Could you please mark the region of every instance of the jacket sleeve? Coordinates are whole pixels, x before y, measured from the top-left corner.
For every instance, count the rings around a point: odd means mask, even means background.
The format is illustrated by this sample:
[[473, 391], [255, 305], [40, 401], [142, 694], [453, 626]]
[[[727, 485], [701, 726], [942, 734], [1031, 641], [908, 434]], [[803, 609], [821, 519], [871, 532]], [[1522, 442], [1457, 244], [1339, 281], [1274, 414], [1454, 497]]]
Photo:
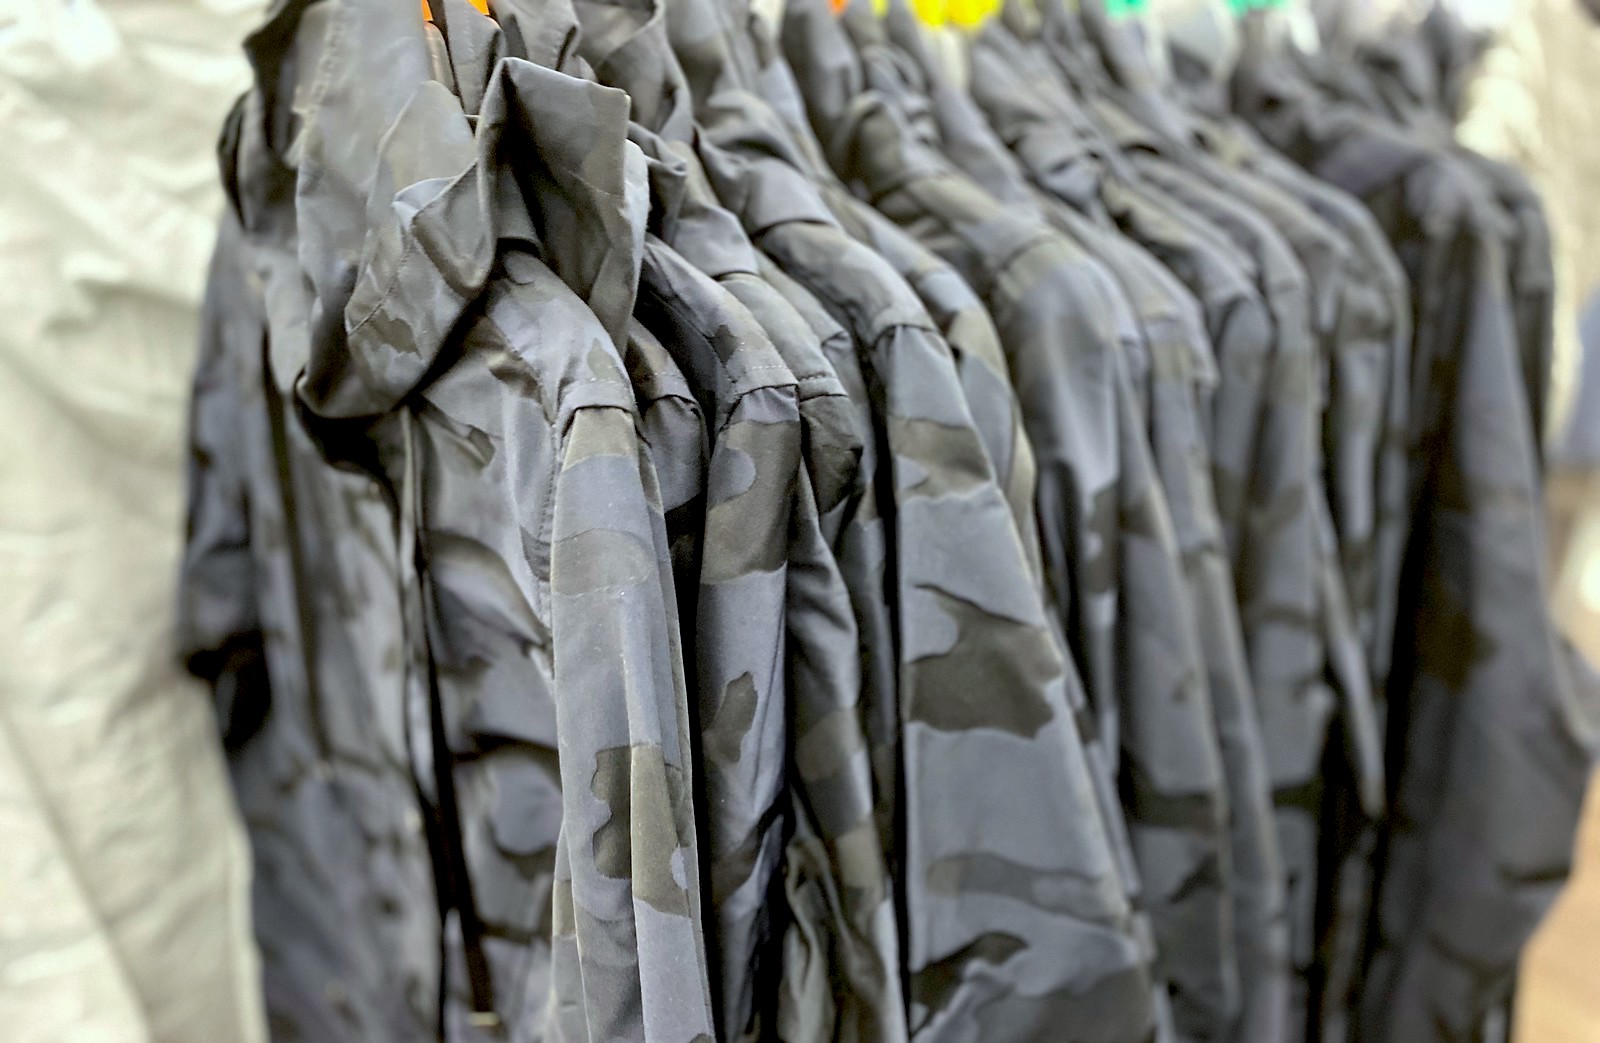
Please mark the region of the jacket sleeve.
[[676, 1043], [712, 1037], [710, 1002], [691, 791], [687, 692], [668, 547], [655, 471], [627, 410], [608, 406], [575, 410], [561, 445], [552, 517], [550, 594], [564, 816], [558, 846], [554, 892], [553, 1039], [657, 1040]]

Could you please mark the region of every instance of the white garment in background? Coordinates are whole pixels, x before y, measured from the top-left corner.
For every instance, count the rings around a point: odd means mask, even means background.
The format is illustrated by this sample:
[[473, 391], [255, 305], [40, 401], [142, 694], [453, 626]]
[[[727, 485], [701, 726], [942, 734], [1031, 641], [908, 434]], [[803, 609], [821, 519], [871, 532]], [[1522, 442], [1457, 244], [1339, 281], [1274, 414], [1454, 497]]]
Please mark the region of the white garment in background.
[[1560, 431], [1570, 414], [1576, 377], [1579, 313], [1590, 293], [1600, 287], [1600, 132], [1600, 28], [1579, 0], [1514, 0], [1499, 37], [1488, 51], [1471, 86], [1459, 135], [1464, 144], [1488, 155], [1503, 158], [1526, 171], [1543, 198], [1554, 244], [1556, 285], [1554, 358], [1550, 415], [1551, 430]]
[[187, 393], [204, 275], [221, 200], [213, 148], [224, 112], [249, 79], [239, 42], [259, 17], [257, 0], [0, 0], [0, 1038], [9, 1043], [256, 1043], [265, 1035], [249, 913], [249, 859], [206, 695], [176, 664], [171, 637], [177, 556], [181, 539]]

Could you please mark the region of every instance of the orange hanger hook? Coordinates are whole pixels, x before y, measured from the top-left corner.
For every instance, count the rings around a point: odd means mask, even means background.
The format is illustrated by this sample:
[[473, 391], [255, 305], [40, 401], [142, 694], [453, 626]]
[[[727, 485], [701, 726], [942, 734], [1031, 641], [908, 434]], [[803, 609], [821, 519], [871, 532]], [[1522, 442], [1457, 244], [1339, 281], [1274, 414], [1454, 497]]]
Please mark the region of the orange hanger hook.
[[[473, 6], [481, 13], [485, 15], [489, 15], [489, 0], [470, 0]], [[421, 8], [424, 19], [429, 22], [433, 22], [434, 20], [428, 0], [421, 0]]]

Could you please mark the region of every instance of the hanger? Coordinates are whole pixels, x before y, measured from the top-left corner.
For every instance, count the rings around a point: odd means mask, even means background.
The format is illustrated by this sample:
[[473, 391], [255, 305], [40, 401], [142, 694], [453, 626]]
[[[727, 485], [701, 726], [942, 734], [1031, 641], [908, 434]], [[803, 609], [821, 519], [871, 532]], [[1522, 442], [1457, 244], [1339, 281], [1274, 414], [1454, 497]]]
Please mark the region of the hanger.
[[[911, 10], [924, 25], [935, 30], [942, 30], [949, 22], [949, 0], [909, 0]], [[886, 5], [882, 5], [880, 16], [886, 12]], [[876, 9], [881, 5], [874, 4]]]
[[968, 33], [976, 32], [986, 23], [999, 14], [1003, 0], [948, 0], [948, 13], [951, 24], [955, 27]]
[[[428, 0], [421, 0], [421, 8], [424, 19], [432, 24], [436, 21]], [[489, 0], [468, 0], [483, 15], [490, 15]]]

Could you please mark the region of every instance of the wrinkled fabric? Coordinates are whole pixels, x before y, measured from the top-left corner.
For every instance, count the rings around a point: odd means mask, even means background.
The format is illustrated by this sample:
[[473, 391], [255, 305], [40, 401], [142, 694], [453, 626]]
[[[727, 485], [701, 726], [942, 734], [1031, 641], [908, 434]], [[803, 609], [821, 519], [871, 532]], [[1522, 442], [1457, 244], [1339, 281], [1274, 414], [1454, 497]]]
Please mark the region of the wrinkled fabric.
[[[854, 89], [851, 68], [841, 63], [850, 45], [832, 18], [808, 3], [788, 4], [784, 37], [826, 150], [842, 173], [858, 182], [875, 207], [922, 236], [982, 292], [1009, 358], [1040, 467], [1041, 532], [1052, 590], [1077, 649], [1108, 736], [1119, 736], [1123, 759], [1119, 775], [1158, 946], [1158, 970], [1170, 979], [1179, 1027], [1210, 1017], [1226, 1022], [1237, 986], [1225, 950], [1232, 930], [1225, 899], [1227, 870], [1220, 839], [1226, 814], [1216, 747], [1198, 656], [1181, 593], [1181, 572], [1164, 500], [1151, 472], [1142, 419], [1133, 403], [1118, 332], [1083, 324], [1111, 314], [1115, 295], [1104, 272], [1044, 226], [1008, 212], [918, 144], [886, 91]], [[866, 34], [876, 23], [846, 11], [845, 22]], [[867, 81], [895, 91], [900, 84], [888, 70]], [[868, 40], [862, 52], [890, 64], [894, 60]], [[1174, 688], [1186, 694], [1169, 703]]]
[[[892, 1040], [910, 1038], [902, 976], [900, 901], [892, 867], [899, 866], [893, 793], [878, 789], [871, 819], [878, 846], [865, 843], [858, 825], [818, 813], [815, 821], [843, 839], [834, 841], [839, 880], [833, 883], [816, 871], [818, 848], [792, 842], [786, 883], [792, 914], [776, 1016], [778, 1037], [787, 1041], [829, 1038]], [[858, 624], [863, 685], [856, 726], [834, 714], [818, 720], [839, 729], [860, 727], [867, 771], [881, 785], [897, 777], [896, 748], [881, 737], [898, 711], [892, 628], [885, 587], [888, 552], [886, 519], [879, 509], [879, 451], [866, 377], [853, 338], [812, 294], [762, 254], [759, 259], [761, 276], [803, 317], [850, 400], [862, 439], [859, 463], [834, 540], [839, 565]], [[851, 929], [834, 938], [808, 926], [803, 906], [824, 901], [853, 923]], [[843, 774], [861, 770], [830, 757], [819, 763]], [[848, 751], [855, 738], [828, 738], [820, 750], [837, 744]], [[797, 818], [797, 838], [807, 819]], [[840, 797], [857, 787], [838, 787]]]
[[801, 435], [795, 380], [746, 308], [660, 241], [649, 241], [641, 277], [641, 320], [669, 345], [708, 410], [713, 437], [706, 475], [705, 512], [697, 563], [699, 582], [679, 610], [693, 613], [699, 780], [709, 878], [707, 897], [713, 920], [713, 955], [724, 1034], [739, 1038], [751, 1032], [759, 980], [772, 977], [768, 896], [782, 864], [781, 808], [789, 710], [785, 671], [787, 540], [797, 490]]
[[258, 953], [250, 916], [250, 854], [204, 690], [177, 661], [173, 576], [181, 560], [184, 526], [185, 422], [222, 195], [214, 160], [216, 128], [249, 76], [237, 42], [259, 17], [252, 4], [219, 0], [167, 0], [138, 4], [0, 2], [0, 164], [6, 187], [0, 203], [0, 406], [10, 450], [0, 468], [0, 569], [5, 637], [0, 649], [0, 1026], [18, 1043], [92, 1039], [113, 1043], [255, 1043], [265, 1038]]
[[[191, 525], [180, 601], [184, 646], [192, 668], [213, 682], [237, 798], [251, 830], [255, 913], [269, 1024], [273, 1035], [414, 1034], [438, 1031], [441, 940], [423, 811], [406, 760], [402, 712], [414, 663], [397, 637], [407, 630], [396, 516], [380, 485], [328, 465], [308, 432], [290, 421], [295, 362], [309, 354], [309, 291], [293, 251], [293, 182], [279, 159], [264, 94], [251, 93], [236, 110], [224, 137], [221, 161], [240, 232], [219, 239], [214, 286], [216, 320], [203, 338], [191, 430]], [[279, 10], [268, 31], [319, 37], [320, 23], [299, 24], [296, 10]], [[306, 878], [374, 882], [354, 894], [305, 886]], [[294, 78], [301, 69], [257, 54], [258, 76]], [[346, 539], [322, 539], [322, 520], [338, 512]], [[212, 590], [225, 591], [236, 603], [224, 611], [204, 600]], [[390, 838], [367, 854], [366, 836]]]
[[1279, 1039], [1287, 1012], [1287, 943], [1281, 867], [1272, 823], [1267, 768], [1228, 567], [1208, 471], [1200, 417], [1202, 388], [1210, 384], [1210, 373], [1196, 371], [1209, 352], [1198, 304], [1160, 264], [1130, 241], [1030, 187], [1020, 165], [986, 123], [972, 99], [941, 80], [940, 68], [924, 52], [915, 25], [903, 6], [891, 7], [889, 30], [929, 79], [929, 101], [947, 156], [1010, 205], [1038, 211], [1100, 259], [1115, 276], [1138, 320], [1138, 342], [1128, 354], [1148, 424], [1153, 461], [1166, 494], [1190, 587], [1228, 787], [1231, 814], [1232, 900], [1242, 1000], [1235, 1038]]
[[[668, 29], [695, 93], [703, 131], [723, 155], [701, 154], [718, 194], [752, 232], [758, 246], [851, 329], [860, 347], [892, 477], [892, 535], [900, 626], [899, 728], [904, 769], [904, 880], [912, 1031], [952, 1038], [1029, 1038], [1055, 1019], [1077, 1016], [1104, 1038], [1142, 1038], [1148, 1034], [1147, 978], [1066, 695], [1063, 667], [1008, 508], [975, 432], [949, 350], [913, 293], [877, 256], [843, 235], [793, 163], [776, 159], [787, 152], [776, 115], [734, 84], [727, 27], [708, 4], [668, 7]], [[1026, 777], [1032, 791], [1053, 794], [1041, 817], [1025, 826], [990, 813]], [[1083, 881], [1055, 900], [1034, 889], [1033, 880]], [[979, 677], [996, 698], [980, 707], [958, 694]], [[954, 553], [957, 548], [985, 548], [980, 560]], [[1088, 1011], [1116, 1011], [1104, 1024]]]
[[[504, 1024], [515, 1036], [698, 1039], [712, 1034], [689, 773], [687, 699], [658, 479], [639, 439], [635, 398], [614, 343], [626, 337], [643, 242], [644, 159], [624, 141], [626, 97], [518, 60], [496, 65], [472, 134], [455, 99], [433, 78], [420, 15], [407, 22], [380, 5], [330, 2], [307, 10], [288, 3], [255, 39], [260, 87], [251, 100], [265, 108], [287, 55], [319, 57], [342, 71], [302, 95], [294, 161], [319, 175], [288, 180], [280, 146], [263, 142], [260, 166], [237, 171], [236, 198], [284, 269], [282, 315], [268, 315], [265, 419], [316, 484], [357, 483], [361, 513], [313, 515], [297, 497], [288, 513], [319, 528], [261, 545], [266, 572], [308, 577], [306, 554], [338, 550], [311, 588], [280, 590], [265, 607], [300, 618], [325, 611], [327, 625], [281, 630], [282, 660], [267, 655], [272, 700], [234, 758], [241, 801], [270, 800], [281, 824], [256, 833], [265, 950], [273, 1031], [318, 1039], [433, 1036], [476, 1039]], [[517, 140], [537, 147], [539, 195], [527, 200], [498, 167], [499, 148]], [[310, 890], [271, 863], [279, 850], [305, 865], [325, 864], [329, 886]], [[299, 213], [307, 215], [296, 258], [270, 239]], [[375, 575], [359, 588], [326, 582], [366, 558]], [[302, 787], [302, 817], [282, 820], [284, 783]], [[367, 650], [324, 644], [342, 635], [400, 642]], [[339, 806], [365, 816], [328, 833]], [[415, 961], [396, 989], [395, 958]], [[350, 612], [389, 614], [347, 626]], [[367, 136], [371, 149], [334, 152]], [[349, 544], [324, 537], [348, 524]], [[453, 366], [431, 366], [448, 344]], [[429, 265], [406, 264], [424, 244]], [[302, 663], [303, 696], [290, 685]]]
[[[211, 680], [262, 867], [257, 901], [287, 925], [263, 930], [274, 1031], [287, 1038], [945, 1040], [1260, 1041], [1492, 1034], [1510, 942], [1486, 934], [1537, 909], [1560, 830], [1520, 824], [1532, 846], [1481, 839], [1521, 792], [1566, 799], [1592, 724], [1538, 607], [1535, 421], [1548, 314], [1534, 255], [1544, 249], [1537, 201], [1516, 178], [1456, 147], [1429, 106], [1454, 91], [1377, 62], [1345, 85], [1305, 58], [1251, 58], [1226, 99], [1206, 81], [1168, 77], [1100, 6], [1010, 5], [971, 35], [929, 33], [903, 4], [630, 3], [623, 0], [438, 0], [400, 20], [375, 0], [285, 0], [252, 45], [259, 85], [234, 111], [222, 152], [239, 228], [218, 249], [210, 334], [195, 393], [195, 497], [185, 607], [191, 667]], [[1472, 730], [1487, 714], [1534, 733], [1561, 749], [1553, 773], [1519, 773], [1522, 749]], [[1491, 586], [1523, 600], [1526, 624], [1450, 609]], [[1498, 676], [1533, 678], [1544, 702], [1500, 707]], [[1480, 665], [1442, 651], [1461, 632], [1486, 635]], [[1488, 883], [1519, 857], [1533, 876], [1503, 897]], [[292, 859], [339, 885], [308, 889]]]
[[[822, 314], [805, 315], [762, 274], [763, 263], [734, 217], [721, 208], [691, 147], [692, 124], [681, 72], [667, 47], [659, 11], [631, 11], [604, 3], [581, 3], [573, 13], [589, 30], [579, 40], [579, 52], [631, 94], [635, 136], [650, 155], [655, 197], [651, 223], [693, 263], [712, 277], [759, 323], [779, 357], [755, 367], [757, 373], [790, 367], [798, 396], [802, 464], [787, 536], [786, 626], [792, 735], [787, 790], [789, 825], [796, 832], [783, 853], [783, 910], [757, 905], [747, 910], [766, 924], [761, 953], [722, 946], [725, 1029], [730, 1036], [759, 1036], [768, 1018], [787, 1039], [819, 1031], [793, 1022], [833, 1018], [867, 1038], [904, 1038], [904, 1014], [899, 992], [899, 948], [887, 858], [892, 855], [891, 826], [875, 814], [874, 781], [863, 715], [874, 700], [892, 698], [891, 683], [879, 679], [893, 656], [882, 611], [881, 536], [875, 533], [865, 435], [872, 423], [855, 405], [866, 401], [861, 387], [853, 403], [835, 369], [842, 330], [818, 329]], [[685, 590], [690, 561], [674, 561], [681, 590]], [[775, 765], [771, 749], [747, 762]], [[746, 895], [746, 906], [769, 897], [764, 890]], [[820, 978], [805, 967], [839, 969]], [[749, 539], [741, 530], [726, 538]]]
[[1379, 851], [1376, 919], [1356, 1035], [1365, 1040], [1471, 1038], [1509, 991], [1515, 955], [1565, 874], [1592, 727], [1544, 608], [1537, 457], [1507, 272], [1510, 229], [1486, 187], [1460, 161], [1323, 95], [1281, 63], [1257, 54], [1242, 69], [1234, 90], [1241, 110], [1272, 141], [1314, 172], [1363, 198], [1394, 241], [1411, 281], [1416, 334], [1411, 350], [1413, 502], [1419, 505], [1403, 576], [1395, 661], [1388, 692], [1391, 821]]
[[[1317, 840], [1314, 824], [1299, 808], [1307, 784], [1316, 781], [1334, 698], [1323, 686], [1315, 533], [1310, 509], [1312, 473], [1310, 360], [1305, 335], [1304, 291], [1293, 283], [1263, 298], [1248, 273], [1265, 269], [1281, 280], [1296, 264], [1267, 266], [1249, 260], [1139, 185], [1097, 174], [1094, 154], [1060, 130], [1072, 107], [1044, 58], [996, 25], [986, 28], [974, 53], [975, 95], [1043, 188], [1093, 214], [1103, 202], [1123, 230], [1161, 258], [1189, 285], [1204, 310], [1217, 373], [1208, 432], [1218, 508], [1233, 563], [1240, 615], [1278, 812], [1280, 848], [1298, 911], [1295, 933], [1301, 969], [1309, 963]], [[1282, 959], [1276, 900], [1270, 891], [1252, 905], [1255, 963], [1268, 971]], [[1266, 988], [1245, 1029], [1272, 1035], [1285, 1007], [1280, 988], [1275, 998], [1269, 978], [1252, 977]], [[1303, 325], [1298, 354], [1282, 355], [1269, 299]], [[1243, 852], [1259, 873], [1272, 864], [1257, 841], [1243, 840]], [[1206, 216], [1239, 215], [1224, 203]], [[1276, 382], [1266, 383], [1276, 357], [1282, 359]], [[1280, 426], [1276, 435], [1257, 425], [1270, 422]], [[1156, 161], [1141, 157], [1147, 175]], [[1179, 178], [1165, 186], [1191, 188]]]

